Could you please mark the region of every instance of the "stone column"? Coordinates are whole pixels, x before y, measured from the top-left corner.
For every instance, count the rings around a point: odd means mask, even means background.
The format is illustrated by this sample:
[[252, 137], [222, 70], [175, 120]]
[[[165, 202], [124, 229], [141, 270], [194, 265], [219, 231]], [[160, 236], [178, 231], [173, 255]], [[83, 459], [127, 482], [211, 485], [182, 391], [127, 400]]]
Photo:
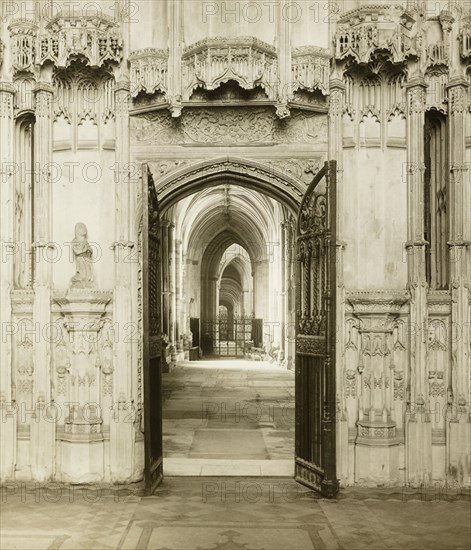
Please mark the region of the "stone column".
[[277, 33], [278, 73], [278, 84], [276, 113], [279, 118], [284, 118], [290, 115], [288, 102], [291, 98], [292, 75], [291, 74], [291, 61], [290, 30], [291, 26], [286, 15], [286, 10], [289, 10], [289, 0], [282, 0], [276, 4]]
[[14, 131], [13, 104], [15, 89], [12, 84], [0, 81], [0, 222], [0, 319], [1, 340], [0, 349], [0, 410], [2, 426], [0, 433], [0, 480], [14, 480], [16, 457], [16, 417], [13, 413], [12, 376], [12, 336], [14, 329], [12, 324], [10, 291], [13, 287], [13, 268], [16, 256], [13, 242], [14, 196]]
[[35, 263], [33, 315], [33, 323], [36, 331], [33, 354], [34, 358], [34, 378], [33, 401], [36, 407], [35, 416], [31, 424], [31, 466], [33, 479], [40, 481], [48, 480], [54, 474], [55, 436], [55, 425], [52, 418], [48, 416], [49, 405], [52, 397], [51, 392], [51, 344], [44, 335], [51, 321], [52, 271], [53, 246], [51, 242], [52, 230], [52, 200], [51, 177], [52, 147], [52, 130], [53, 118], [52, 113], [53, 87], [48, 83], [40, 82], [34, 90], [36, 103], [35, 115], [36, 119], [35, 127], [34, 152], [36, 167], [34, 193], [34, 235]]
[[280, 272], [281, 284], [280, 294], [281, 300], [281, 313], [280, 317], [282, 326], [281, 327], [280, 349], [284, 360], [286, 357], [287, 344], [286, 341], [286, 327], [287, 323], [286, 302], [286, 289], [287, 285], [286, 276], [287, 271], [286, 260], [286, 223], [282, 222], [280, 226], [281, 260]]
[[169, 285], [170, 277], [169, 256], [170, 252], [169, 247], [169, 228], [170, 222], [167, 220], [161, 220], [162, 263], [162, 307], [163, 311], [162, 320], [162, 330], [163, 334], [170, 336], [170, 289]]
[[348, 428], [346, 404], [343, 380], [346, 367], [344, 357], [343, 343], [345, 342], [345, 289], [343, 281], [343, 264], [345, 245], [343, 241], [343, 151], [343, 108], [345, 104], [345, 84], [341, 78], [335, 78], [330, 80], [330, 92], [328, 122], [329, 137], [328, 142], [329, 160], [337, 160], [337, 216], [336, 220], [337, 226], [336, 260], [337, 278], [336, 285], [337, 299], [336, 303], [337, 333], [336, 357], [337, 397], [337, 469], [339, 478], [343, 481], [347, 481], [349, 466], [348, 443]]
[[182, 334], [187, 332], [183, 323], [182, 312], [182, 306], [183, 302], [182, 297], [182, 278], [183, 272], [182, 249], [182, 240], [175, 240], [176, 254], [176, 288], [175, 331], [177, 350], [179, 350], [181, 345], [181, 338]]
[[408, 288], [411, 294], [410, 315], [410, 345], [406, 397], [405, 439], [406, 443], [406, 481], [413, 483], [427, 482], [431, 475], [431, 422], [426, 412], [428, 402], [426, 357], [427, 353], [427, 331], [428, 325], [427, 296], [428, 286], [426, 281], [425, 260], [424, 221], [423, 211], [424, 199], [424, 121], [426, 85], [422, 78], [417, 77], [407, 83], [407, 168], [408, 226], [407, 230], [408, 238], [406, 245], [408, 265]]
[[464, 78], [453, 78], [448, 85], [449, 109], [449, 154], [451, 173], [449, 189], [449, 198], [450, 240], [449, 244], [450, 260], [450, 274], [452, 301], [451, 317], [453, 325], [451, 363], [451, 374], [449, 378], [448, 397], [447, 453], [446, 474], [456, 478], [459, 483], [469, 483], [471, 478], [469, 466], [469, 455], [471, 451], [471, 422], [469, 398], [470, 394], [470, 364], [469, 329], [471, 323], [469, 283], [471, 279], [471, 254], [470, 250], [471, 240], [471, 200], [469, 168], [466, 162], [466, 134], [467, 98], [468, 84]]
[[182, 69], [181, 65], [182, 47], [182, 8], [180, 0], [174, 0], [168, 3], [169, 9], [169, 58], [168, 65], [170, 83], [169, 81], [170, 110], [173, 117], [179, 117], [182, 110], [182, 83], [181, 79]]
[[174, 346], [176, 342], [176, 287], [176, 254], [175, 231], [175, 224], [170, 222], [168, 233], [168, 238], [169, 256], [168, 260], [169, 266], [169, 340]]
[[134, 440], [133, 423], [129, 421], [130, 402], [132, 387], [132, 351], [130, 322], [132, 314], [131, 277], [131, 263], [125, 259], [131, 256], [133, 245], [130, 241], [130, 199], [129, 162], [129, 109], [130, 95], [129, 80], [123, 79], [116, 83], [115, 90], [116, 150], [115, 196], [117, 201], [114, 206], [116, 214], [114, 251], [115, 271], [115, 285], [113, 295], [113, 321], [119, 332], [114, 348], [113, 415], [110, 425], [110, 465], [112, 482], [123, 482], [131, 478], [134, 468]]

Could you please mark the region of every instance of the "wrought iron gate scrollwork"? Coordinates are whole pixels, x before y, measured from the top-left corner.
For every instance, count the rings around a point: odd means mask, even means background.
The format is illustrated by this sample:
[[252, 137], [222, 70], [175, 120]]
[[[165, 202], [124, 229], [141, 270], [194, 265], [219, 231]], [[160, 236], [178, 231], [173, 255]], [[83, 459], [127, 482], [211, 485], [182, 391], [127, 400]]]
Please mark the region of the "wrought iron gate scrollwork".
[[300, 482], [318, 491], [326, 497], [334, 497], [339, 489], [336, 477], [335, 432], [335, 372], [336, 292], [336, 161], [328, 161], [314, 179], [306, 192], [299, 212], [297, 234], [297, 257], [296, 354], [295, 380], [296, 392], [296, 437], [295, 478]]

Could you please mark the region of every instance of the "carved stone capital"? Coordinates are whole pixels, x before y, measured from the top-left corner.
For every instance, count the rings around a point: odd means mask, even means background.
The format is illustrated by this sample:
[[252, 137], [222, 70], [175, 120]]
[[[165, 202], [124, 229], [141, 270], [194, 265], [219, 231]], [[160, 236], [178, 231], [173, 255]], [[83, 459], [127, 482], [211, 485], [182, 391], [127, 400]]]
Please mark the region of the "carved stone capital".
[[450, 114], [460, 114], [465, 112], [468, 108], [468, 91], [469, 83], [464, 79], [459, 79], [454, 79], [449, 82], [447, 86], [448, 94], [449, 106], [449, 110]]

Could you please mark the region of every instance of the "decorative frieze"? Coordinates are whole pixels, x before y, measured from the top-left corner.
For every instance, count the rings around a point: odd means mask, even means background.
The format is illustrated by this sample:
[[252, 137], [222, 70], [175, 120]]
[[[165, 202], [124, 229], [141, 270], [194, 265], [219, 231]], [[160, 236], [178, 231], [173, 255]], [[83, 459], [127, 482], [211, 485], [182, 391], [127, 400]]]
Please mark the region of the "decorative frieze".
[[212, 110], [208, 109], [186, 109], [179, 120], [174, 120], [165, 110], [131, 117], [131, 134], [137, 143], [148, 145], [168, 145], [188, 143], [211, 145], [291, 143], [325, 143], [327, 139], [327, 121], [324, 115], [296, 110], [288, 119], [280, 122], [272, 110], [264, 108], [244, 108], [223, 107]]
[[13, 20], [7, 28], [10, 32], [11, 62], [14, 72], [26, 72], [33, 73], [35, 68], [36, 42], [36, 35], [38, 28], [36, 24], [32, 21], [27, 19]]
[[119, 63], [122, 58], [123, 43], [117, 25], [113, 19], [103, 16], [82, 16], [78, 18], [68, 18], [58, 17], [52, 20], [46, 27], [46, 32], [39, 37], [39, 63], [42, 64], [49, 60], [58, 68], [67, 68], [73, 60], [84, 59], [90, 67], [101, 67], [108, 62]]
[[223, 83], [233, 79], [244, 89], [252, 89], [258, 85], [264, 89], [269, 99], [275, 99], [276, 95], [277, 62], [275, 48], [253, 37], [226, 38], [207, 38], [188, 47], [183, 51], [182, 63], [183, 100], [189, 100], [195, 88], [202, 87], [208, 90], [214, 90]]
[[296, 48], [292, 53], [292, 88], [292, 92], [301, 89], [311, 92], [318, 90], [324, 95], [329, 94], [330, 62], [330, 53], [325, 49], [314, 46], [306, 46], [308, 47]]
[[168, 50], [150, 48], [145, 49], [132, 52], [129, 57], [130, 65], [131, 95], [135, 97], [141, 92], [151, 95], [156, 92], [167, 93], [168, 89]]

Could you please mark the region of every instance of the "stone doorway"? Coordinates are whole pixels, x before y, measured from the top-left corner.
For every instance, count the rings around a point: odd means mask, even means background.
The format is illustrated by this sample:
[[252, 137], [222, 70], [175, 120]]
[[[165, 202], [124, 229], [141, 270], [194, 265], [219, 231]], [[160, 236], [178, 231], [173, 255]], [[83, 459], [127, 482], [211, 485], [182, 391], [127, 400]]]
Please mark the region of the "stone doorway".
[[[258, 178], [245, 166], [251, 175], [232, 172], [226, 160], [209, 178], [207, 173], [187, 171], [187, 185], [182, 185], [186, 178], [179, 177], [172, 193], [167, 192], [172, 185], [163, 185], [159, 198], [159, 185], [155, 186], [158, 207], [153, 216], [160, 218], [159, 264], [162, 302], [152, 314], [161, 320], [163, 339], [168, 349], [161, 354], [162, 371], [171, 373], [181, 360], [202, 359], [201, 346], [190, 346], [195, 343], [190, 327], [195, 325], [195, 311], [203, 322], [224, 309], [228, 317], [240, 312], [263, 320], [259, 360], [268, 360], [290, 373], [296, 356], [297, 389], [302, 399], [296, 406], [296, 479], [328, 496], [335, 496], [337, 484], [335, 473], [335, 433], [332, 414], [335, 392], [332, 329], [335, 325], [335, 307], [329, 307], [335, 300], [335, 275], [331, 274], [331, 254], [335, 252], [335, 193], [335, 163], [326, 163], [302, 198], [300, 209], [293, 208], [292, 191], [298, 196], [300, 191], [288, 182], [281, 188], [270, 174], [258, 169]], [[211, 446], [211, 432], [194, 433], [190, 453], [205, 453]], [[153, 395], [146, 397], [162, 410], [162, 395], [159, 384], [152, 388]], [[240, 248], [235, 258], [227, 259], [227, 252], [234, 244]], [[234, 439], [225, 434], [228, 446], [234, 445]], [[258, 436], [245, 434], [249, 448], [250, 440]], [[295, 346], [295, 333], [299, 336], [300, 347]], [[162, 447], [157, 462], [162, 465]], [[243, 284], [244, 275], [252, 284]], [[310, 442], [313, 436], [316, 440], [314, 447]], [[227, 338], [231, 327], [226, 327]]]

